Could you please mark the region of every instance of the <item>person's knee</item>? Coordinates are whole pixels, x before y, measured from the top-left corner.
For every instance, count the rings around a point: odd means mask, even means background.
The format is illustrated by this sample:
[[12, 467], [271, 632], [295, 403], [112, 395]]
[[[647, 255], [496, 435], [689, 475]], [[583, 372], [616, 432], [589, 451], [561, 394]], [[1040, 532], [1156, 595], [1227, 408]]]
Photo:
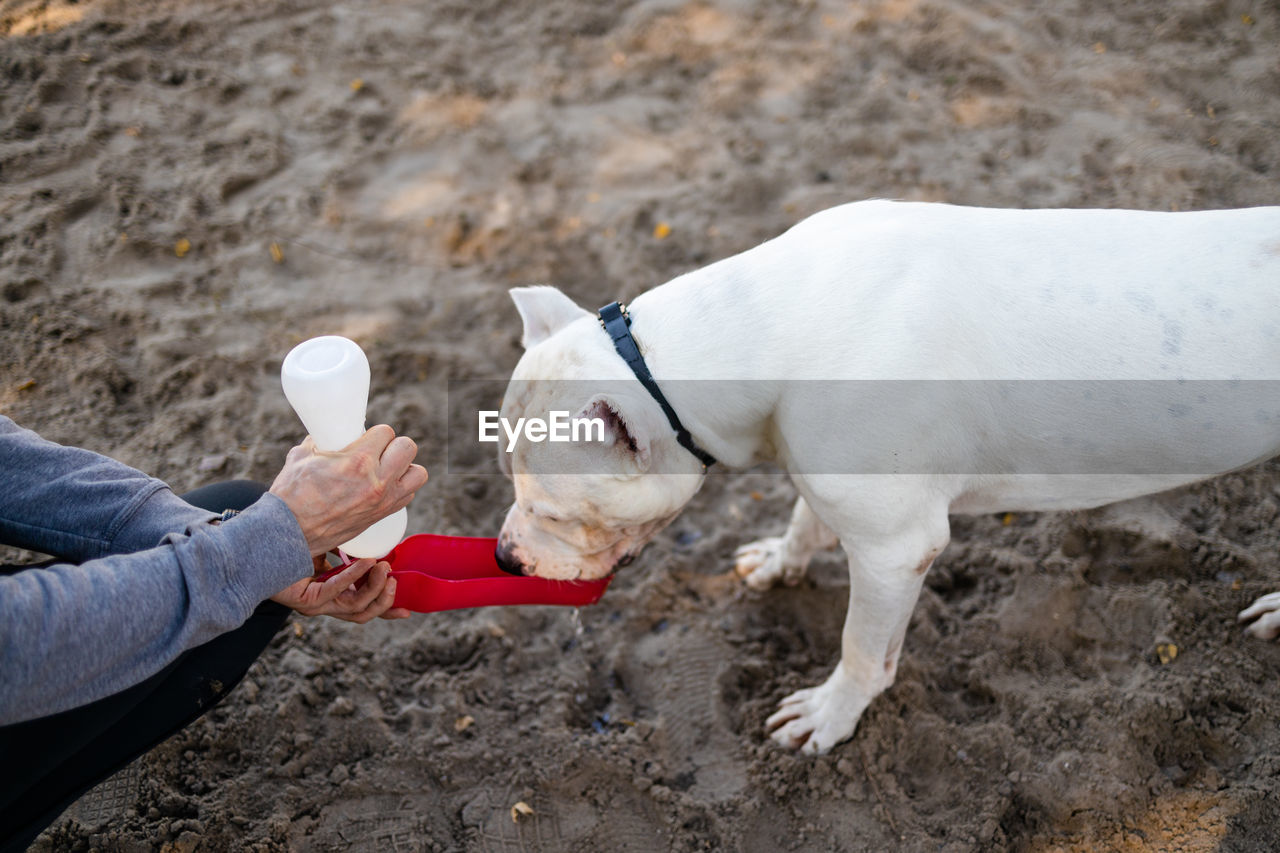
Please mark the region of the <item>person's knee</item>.
[[255, 502], [268, 490], [268, 486], [252, 480], [231, 480], [204, 486], [182, 495], [183, 499], [192, 505], [211, 512], [218, 513], [228, 510], [242, 511]]

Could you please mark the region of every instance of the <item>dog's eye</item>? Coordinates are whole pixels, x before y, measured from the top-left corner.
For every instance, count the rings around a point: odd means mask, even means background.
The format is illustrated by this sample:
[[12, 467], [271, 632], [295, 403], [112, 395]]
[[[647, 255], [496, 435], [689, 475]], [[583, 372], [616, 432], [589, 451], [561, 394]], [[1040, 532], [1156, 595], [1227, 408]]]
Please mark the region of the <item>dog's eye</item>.
[[546, 511], [540, 507], [536, 506], [529, 510], [530, 514], [537, 518], [538, 520], [553, 523], [558, 523], [564, 520], [556, 515]]

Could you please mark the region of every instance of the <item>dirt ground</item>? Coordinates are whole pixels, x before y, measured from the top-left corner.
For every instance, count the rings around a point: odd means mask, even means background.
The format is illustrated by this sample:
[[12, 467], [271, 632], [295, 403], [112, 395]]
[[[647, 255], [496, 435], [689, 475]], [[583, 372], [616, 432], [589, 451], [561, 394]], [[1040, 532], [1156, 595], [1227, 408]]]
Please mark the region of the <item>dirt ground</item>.
[[[1280, 3], [1270, 0], [755, 2], [249, 0], [0, 0], [0, 410], [50, 438], [102, 450], [186, 490], [219, 477], [271, 478], [301, 430], [279, 389], [278, 366], [292, 344], [318, 333], [348, 334], [365, 346], [374, 369], [370, 416], [419, 439], [433, 479], [410, 510], [410, 531], [493, 536], [512, 494], [490, 458], [444, 462], [448, 380], [506, 377], [519, 355], [520, 326], [507, 287], [553, 282], [591, 309], [762, 241], [822, 207], [873, 196], [985, 205], [1212, 208], [1280, 202]], [[157, 748], [43, 835], [35, 850], [484, 851], [1280, 850], [1280, 647], [1244, 637], [1234, 613], [1280, 583], [1280, 466], [1272, 464], [1150, 501], [1091, 513], [959, 518], [914, 615], [896, 685], [872, 705], [854, 738], [823, 758], [797, 758], [765, 740], [762, 723], [779, 697], [824, 678], [836, 659], [848, 581], [837, 553], [821, 557], [803, 586], [748, 596], [728, 570], [734, 547], [784, 527], [793, 490], [777, 471], [715, 472], [693, 504], [591, 608], [485, 608], [364, 627], [300, 618], [212, 716]]]

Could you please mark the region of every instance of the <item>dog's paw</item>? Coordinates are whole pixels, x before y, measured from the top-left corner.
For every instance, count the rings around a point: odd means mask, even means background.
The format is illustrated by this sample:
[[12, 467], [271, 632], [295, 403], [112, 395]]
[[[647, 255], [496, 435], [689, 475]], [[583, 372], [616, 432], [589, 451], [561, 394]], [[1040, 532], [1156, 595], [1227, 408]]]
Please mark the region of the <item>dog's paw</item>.
[[1250, 607], [1239, 613], [1238, 618], [1240, 622], [1252, 623], [1246, 626], [1246, 630], [1255, 637], [1266, 640], [1273, 639], [1280, 635], [1280, 591], [1259, 597]]
[[802, 566], [789, 566], [784, 564], [785, 545], [783, 537], [768, 537], [740, 547], [735, 553], [735, 571], [751, 589], [762, 590], [770, 588], [780, 581], [788, 585], [796, 585], [802, 580], [806, 569]]
[[869, 702], [864, 691], [860, 690], [838, 669], [825, 683], [817, 687], [797, 691], [781, 701], [778, 710], [766, 720], [766, 727], [774, 741], [785, 747], [809, 754], [823, 754], [852, 735], [862, 714]]

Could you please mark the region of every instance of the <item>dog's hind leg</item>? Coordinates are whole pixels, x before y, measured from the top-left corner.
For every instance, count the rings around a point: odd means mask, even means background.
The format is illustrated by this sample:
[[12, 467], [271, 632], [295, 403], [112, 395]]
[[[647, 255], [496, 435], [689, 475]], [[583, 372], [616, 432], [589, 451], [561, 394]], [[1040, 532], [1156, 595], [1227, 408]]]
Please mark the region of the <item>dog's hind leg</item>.
[[916, 518], [878, 529], [863, 527], [858, 536], [841, 539], [848, 553], [851, 584], [849, 608], [842, 635], [842, 657], [832, 675], [821, 686], [796, 692], [782, 700], [778, 710], [765, 723], [774, 740], [785, 746], [815, 754], [824, 753], [853, 734], [861, 715], [873, 698], [893, 684], [906, 630], [928, 568], [950, 539], [945, 506], [932, 509], [918, 505], [921, 514]]
[[798, 584], [803, 577], [811, 558], [819, 551], [835, 547], [839, 542], [838, 537], [817, 516], [802, 496], [796, 501], [788, 528], [783, 536], [765, 538], [742, 546], [735, 554], [735, 571], [753, 589], [764, 590], [781, 581], [788, 585]]
[[1273, 639], [1280, 635], [1280, 592], [1275, 592], [1263, 596], [1256, 600], [1253, 604], [1238, 615], [1238, 621], [1249, 623], [1245, 629], [1254, 636], [1260, 639]]

